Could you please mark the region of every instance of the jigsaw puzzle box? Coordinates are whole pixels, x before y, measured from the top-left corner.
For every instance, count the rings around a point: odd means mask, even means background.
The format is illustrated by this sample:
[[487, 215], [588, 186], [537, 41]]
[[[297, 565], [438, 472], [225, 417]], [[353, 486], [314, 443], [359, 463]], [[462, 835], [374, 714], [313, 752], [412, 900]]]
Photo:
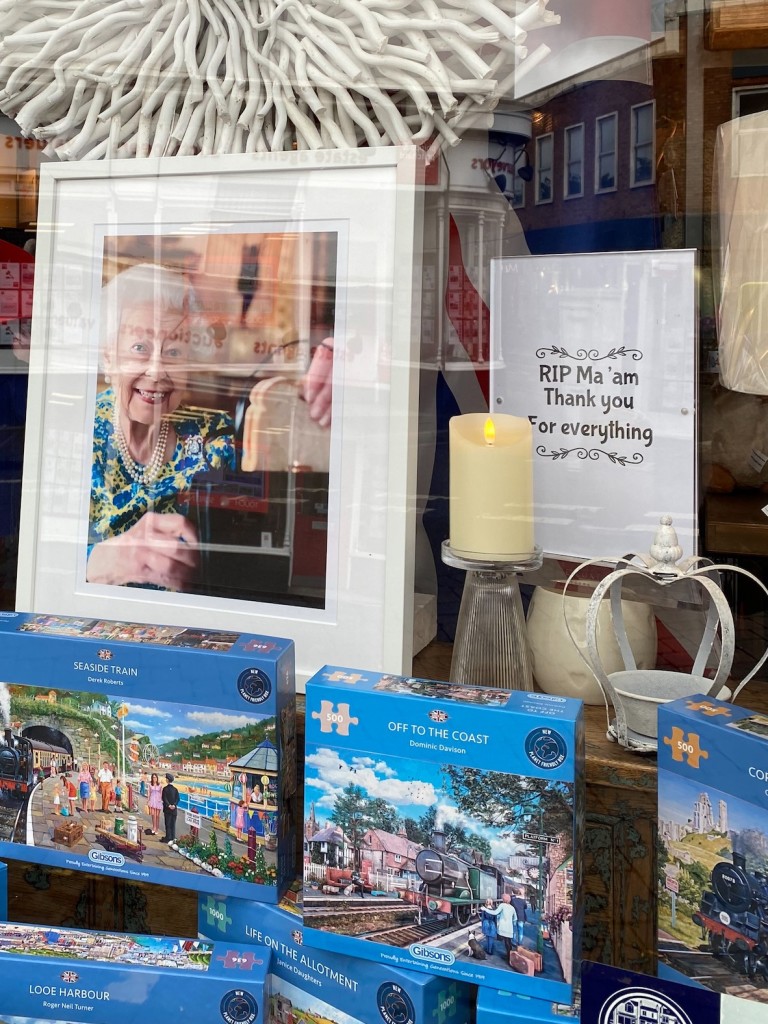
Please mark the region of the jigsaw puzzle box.
[[477, 991], [476, 1016], [476, 1024], [558, 1024], [569, 1024], [577, 1024], [578, 1018], [571, 1005], [559, 1004], [520, 994], [480, 987]]
[[665, 966], [665, 976], [684, 975], [715, 991], [764, 1002], [768, 973], [768, 717], [728, 703], [698, 695], [660, 706], [658, 723], [659, 945], [660, 966]]
[[200, 895], [199, 900], [199, 932], [202, 937], [220, 941], [251, 942], [272, 950], [269, 1024], [284, 1024], [299, 1020], [308, 1024], [323, 1024], [327, 1021], [343, 1021], [350, 1024], [470, 1024], [475, 993], [474, 987], [456, 981], [349, 958], [311, 947], [304, 943], [301, 912], [297, 906], [285, 900], [277, 908], [234, 898], [219, 899]]
[[[294, 877], [296, 766], [294, 715], [294, 654], [292, 641], [227, 632], [57, 616], [2, 613], [0, 617], [0, 655], [3, 667], [0, 689], [0, 855], [59, 867], [96, 871], [133, 881], [144, 881], [277, 902], [281, 888]], [[166, 803], [177, 802], [166, 818], [162, 805], [167, 776], [173, 776]]]
[[263, 1020], [268, 992], [269, 949], [233, 944], [142, 935], [114, 934], [8, 923], [0, 925], [0, 1020], [18, 1017], [57, 1021], [134, 1024], [138, 1013], [147, 1012], [152, 1021], [184, 1020], [186, 1024], [249, 1024]]
[[[310, 946], [548, 1000], [570, 1003], [578, 956], [581, 915], [579, 841], [583, 815], [583, 727], [581, 702], [551, 695], [502, 691], [326, 666], [307, 684], [304, 834], [304, 939]], [[515, 906], [520, 907], [519, 928], [514, 928]]]
[[725, 1024], [725, 1019], [721, 1014], [721, 996], [701, 987], [678, 983], [607, 965], [586, 961], [582, 964], [581, 985], [581, 1024]]

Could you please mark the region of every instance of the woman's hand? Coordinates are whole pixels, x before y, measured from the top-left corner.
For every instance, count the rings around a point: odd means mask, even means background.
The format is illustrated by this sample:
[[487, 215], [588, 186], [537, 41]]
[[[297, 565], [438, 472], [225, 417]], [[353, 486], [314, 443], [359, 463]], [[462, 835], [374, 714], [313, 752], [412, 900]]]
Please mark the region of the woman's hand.
[[310, 418], [324, 428], [331, 424], [333, 366], [333, 338], [327, 338], [316, 347], [310, 366], [307, 372], [301, 380], [302, 396], [309, 406]]
[[137, 584], [148, 584], [174, 591], [183, 591], [195, 572], [198, 562], [197, 535], [192, 525], [179, 513], [160, 514], [147, 511], [135, 525], [120, 535], [98, 543], [93, 548], [86, 567], [87, 582], [116, 585]]

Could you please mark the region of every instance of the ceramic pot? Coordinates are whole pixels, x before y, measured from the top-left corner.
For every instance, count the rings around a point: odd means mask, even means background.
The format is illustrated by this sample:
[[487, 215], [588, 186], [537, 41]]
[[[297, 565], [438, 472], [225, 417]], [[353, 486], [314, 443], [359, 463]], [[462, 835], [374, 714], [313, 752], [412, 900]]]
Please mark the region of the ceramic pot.
[[[586, 704], [602, 705], [605, 701], [599, 684], [568, 633], [564, 618], [564, 600], [568, 624], [580, 650], [586, 655], [586, 619], [591, 593], [585, 596], [568, 594], [564, 599], [560, 590], [536, 587], [528, 610], [527, 629], [534, 680], [539, 688], [546, 693], [582, 699]], [[651, 606], [642, 602], [624, 601], [622, 607], [628, 638], [639, 669], [653, 669], [656, 663], [657, 643], [656, 621]], [[600, 608], [597, 631], [599, 653], [608, 674], [625, 669], [611, 625], [609, 602], [605, 601]]]
[[[643, 671], [639, 669], [609, 673], [610, 681], [620, 698], [628, 731], [643, 739], [656, 740], [658, 733], [657, 722], [658, 708], [662, 704], [684, 697], [707, 692], [712, 685], [712, 680], [706, 677], [666, 670]], [[724, 686], [717, 695], [717, 699], [727, 701], [731, 696], [731, 690]]]

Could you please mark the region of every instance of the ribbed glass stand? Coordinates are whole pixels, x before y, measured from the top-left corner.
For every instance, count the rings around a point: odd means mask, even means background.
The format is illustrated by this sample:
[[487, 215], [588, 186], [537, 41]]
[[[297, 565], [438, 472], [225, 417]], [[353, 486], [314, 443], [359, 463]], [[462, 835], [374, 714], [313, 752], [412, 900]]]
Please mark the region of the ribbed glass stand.
[[524, 691], [534, 690], [526, 628], [518, 580], [520, 574], [538, 569], [542, 562], [541, 548], [536, 548], [533, 555], [511, 556], [510, 560], [496, 562], [471, 559], [452, 551], [448, 540], [442, 544], [442, 560], [447, 564], [467, 571], [458, 620], [450, 672], [450, 681], [454, 682]]

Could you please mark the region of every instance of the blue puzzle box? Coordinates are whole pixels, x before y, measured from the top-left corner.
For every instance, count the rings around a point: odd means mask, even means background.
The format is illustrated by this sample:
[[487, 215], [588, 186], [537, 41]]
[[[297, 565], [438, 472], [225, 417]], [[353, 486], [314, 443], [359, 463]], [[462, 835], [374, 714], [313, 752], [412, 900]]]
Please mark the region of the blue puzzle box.
[[[705, 989], [602, 964], [585, 961], [582, 965], [581, 1006], [581, 1024], [676, 1024], [725, 1024], [725, 1019], [721, 1012], [721, 997]], [[748, 1024], [748, 1018], [741, 1023]]]
[[199, 896], [199, 930], [201, 937], [220, 941], [249, 942], [271, 949], [270, 992], [271, 1021], [330, 1021], [341, 1024], [469, 1024], [473, 1017], [474, 987], [459, 982], [350, 958], [310, 947], [304, 944], [301, 912], [298, 906], [285, 900], [276, 908], [234, 898], [219, 899]]
[[711, 989], [764, 1003], [768, 973], [768, 717], [700, 694], [660, 706], [658, 729], [659, 934], [658, 939], [660, 965]]
[[274, 903], [293, 876], [296, 781], [293, 641], [214, 630], [188, 629], [86, 618], [0, 613], [0, 648], [4, 682], [0, 683], [0, 856], [222, 894], [248, 893], [253, 898]]
[[307, 684], [304, 833], [304, 938], [308, 944], [339, 953], [553, 1001], [571, 1004], [573, 979], [577, 971], [581, 917], [580, 834], [583, 818], [583, 723], [581, 702], [551, 695], [505, 691], [326, 666]]
[[183, 1020], [189, 1024], [250, 1024], [263, 1019], [268, 995], [269, 950], [252, 946], [153, 936], [96, 932], [33, 925], [0, 923], [0, 1019], [7, 1022], [19, 1017], [55, 1021], [133, 1024], [139, 1012], [147, 1012], [153, 1020]]
[[477, 994], [476, 1013], [476, 1024], [559, 1024], [576, 1024], [578, 1016], [570, 1004], [558, 1004], [520, 994], [479, 987]]

